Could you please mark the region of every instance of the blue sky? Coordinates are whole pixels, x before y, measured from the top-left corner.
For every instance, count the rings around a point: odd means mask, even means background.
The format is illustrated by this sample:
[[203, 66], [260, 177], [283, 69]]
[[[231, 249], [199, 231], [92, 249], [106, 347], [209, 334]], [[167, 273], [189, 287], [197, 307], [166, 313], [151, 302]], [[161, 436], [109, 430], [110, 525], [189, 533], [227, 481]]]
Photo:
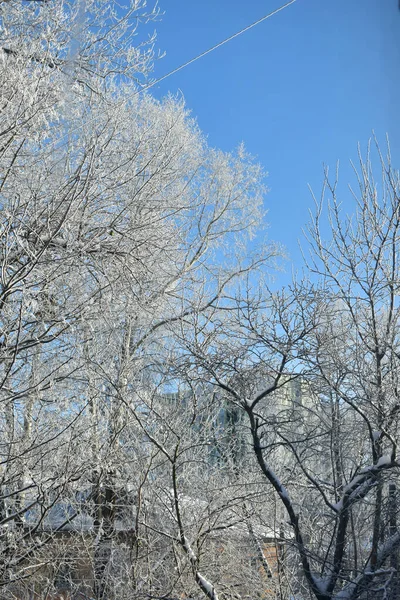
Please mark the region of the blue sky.
[[[400, 13], [397, 0], [297, 0], [293, 5], [152, 88], [152, 93], [158, 97], [180, 90], [211, 145], [230, 151], [243, 140], [250, 153], [256, 156], [269, 174], [267, 182], [271, 192], [265, 197], [271, 238], [281, 241], [288, 249], [295, 267], [302, 265], [297, 241], [308, 218], [308, 209], [312, 203], [307, 183], [318, 193], [322, 182], [322, 163], [334, 166], [339, 158], [341, 166], [340, 179], [344, 183], [352, 177], [348, 159], [356, 159], [358, 141], [365, 147], [373, 129], [381, 142], [389, 133], [393, 157], [400, 157], [400, 78]], [[283, 3], [275, 0], [160, 0], [160, 7], [165, 13], [156, 27], [158, 35], [157, 47], [166, 52], [166, 57], [157, 62], [153, 76], [158, 77], [266, 14]]]

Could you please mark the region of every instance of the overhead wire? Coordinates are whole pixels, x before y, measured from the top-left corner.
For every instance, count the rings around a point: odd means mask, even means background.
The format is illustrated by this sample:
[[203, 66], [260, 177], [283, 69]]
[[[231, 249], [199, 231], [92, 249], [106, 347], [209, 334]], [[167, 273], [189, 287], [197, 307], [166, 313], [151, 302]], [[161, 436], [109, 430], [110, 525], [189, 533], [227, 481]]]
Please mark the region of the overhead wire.
[[139, 93], [147, 90], [193, 63], [210, 53], [237, 37], [278, 13], [296, 2], [296, 0], [289, 0], [286, 4], [282, 5], [276, 9], [235, 33], [189, 60], [157, 79], [144, 86], [135, 93]]
[[[172, 75], [178, 72], [220, 47], [266, 20], [270, 18], [296, 2], [296, 0], [289, 0], [289, 1], [245, 27], [206, 50], [160, 77], [146, 85], [143, 86], [132, 94], [134, 96], [146, 91]], [[83, 123], [74, 127], [68, 131], [68, 134], [74, 133], [83, 127]], [[65, 138], [67, 134], [63, 134], [56, 140], [60, 143]], [[94, 117], [86, 122], [87, 123], [95, 119]]]

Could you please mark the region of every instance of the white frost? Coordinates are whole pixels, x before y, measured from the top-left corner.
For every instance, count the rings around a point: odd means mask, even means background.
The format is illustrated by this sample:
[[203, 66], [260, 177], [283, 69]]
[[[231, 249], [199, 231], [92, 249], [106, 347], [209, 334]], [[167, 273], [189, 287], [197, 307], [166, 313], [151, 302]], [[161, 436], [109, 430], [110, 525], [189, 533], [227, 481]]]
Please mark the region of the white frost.
[[214, 600], [218, 600], [218, 597], [216, 592], [212, 584], [208, 581], [198, 572], [197, 573], [197, 579], [203, 590], [206, 592], [210, 599]]
[[381, 436], [381, 432], [379, 431], [373, 431], [372, 434], [372, 438], [374, 442], [378, 441]]
[[332, 508], [338, 512], [343, 508], [343, 499], [341, 498], [338, 502], [332, 505]]
[[183, 539], [184, 543], [184, 547], [188, 555], [191, 562], [197, 561], [197, 558], [191, 547], [189, 542], [185, 536], [184, 537]]
[[376, 464], [377, 467], [382, 467], [386, 465], [390, 465], [392, 461], [391, 460], [390, 456], [386, 455], [382, 455], [384, 456], [381, 456]]

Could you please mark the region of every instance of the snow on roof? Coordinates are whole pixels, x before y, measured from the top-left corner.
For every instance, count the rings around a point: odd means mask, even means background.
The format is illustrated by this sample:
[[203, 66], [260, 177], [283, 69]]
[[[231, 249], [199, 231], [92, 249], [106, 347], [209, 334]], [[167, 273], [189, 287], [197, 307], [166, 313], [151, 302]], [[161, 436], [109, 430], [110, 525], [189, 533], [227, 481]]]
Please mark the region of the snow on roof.
[[[42, 506], [32, 503], [32, 498], [25, 498], [27, 509], [23, 516], [23, 522], [28, 529], [40, 525], [37, 531], [80, 532], [94, 532], [95, 528], [94, 520], [85, 504], [90, 494], [87, 490], [79, 493], [79, 500], [61, 500], [54, 503], [49, 509], [42, 521]], [[290, 539], [294, 534], [290, 531], [282, 531], [279, 525], [267, 526], [251, 517], [251, 530], [244, 514], [235, 506], [220, 506], [220, 516], [214, 525], [216, 530], [212, 532], [213, 524], [210, 528], [210, 535], [213, 536], [245, 539], [252, 535], [262, 541], [266, 541]], [[197, 523], [201, 519], [208, 520], [210, 506], [207, 501], [180, 493], [179, 499], [183, 511], [187, 511], [188, 515], [192, 515]], [[130, 532], [135, 528], [134, 517], [135, 502], [133, 496], [125, 514], [120, 512], [113, 519], [113, 529], [117, 532]], [[16, 526], [12, 519], [5, 526], [10, 529]], [[173, 500], [173, 490], [168, 489], [165, 494]], [[188, 523], [188, 529], [192, 528]]]

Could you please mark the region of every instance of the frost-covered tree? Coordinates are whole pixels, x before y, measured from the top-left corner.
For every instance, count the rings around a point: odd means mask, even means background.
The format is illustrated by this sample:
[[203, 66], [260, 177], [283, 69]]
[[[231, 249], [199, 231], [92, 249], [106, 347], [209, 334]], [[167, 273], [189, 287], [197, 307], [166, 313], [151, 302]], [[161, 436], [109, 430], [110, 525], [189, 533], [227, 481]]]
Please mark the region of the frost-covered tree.
[[1, 2], [0, 143], [1, 270], [0, 293], [0, 596], [5, 598], [45, 596], [64, 588], [96, 598], [205, 597], [211, 599], [253, 597], [271, 589], [271, 568], [262, 549], [266, 538], [283, 538], [294, 570], [277, 566], [279, 593], [327, 599], [393, 595], [400, 538], [396, 520], [398, 479], [398, 274], [399, 178], [383, 158], [381, 189], [374, 182], [370, 158], [361, 164], [355, 217], [348, 219], [341, 211], [336, 188], [326, 179], [324, 192], [331, 195], [326, 229], [321, 202], [310, 228], [310, 279], [278, 293], [268, 287], [265, 269], [281, 251], [276, 246], [247, 244], [262, 220], [263, 172], [241, 148], [229, 154], [210, 148], [178, 97], [157, 101], [141, 91], [140, 81], [147, 77], [153, 56], [153, 37], [144, 38], [139, 23], [155, 20], [158, 11], [134, 0], [126, 8], [103, 1]]
[[[90, 593], [100, 598], [155, 590], [153, 574], [164, 550], [154, 524], [141, 517], [145, 497], [162, 485], [166, 494], [171, 474], [156, 445], [148, 443], [157, 418], [166, 422], [168, 410], [159, 418], [155, 412], [160, 386], [170, 374], [171, 359], [181, 351], [175, 332], [189, 319], [209, 312], [225, 302], [237, 281], [280, 251], [271, 246], [258, 257], [246, 257], [246, 243], [262, 218], [263, 172], [241, 148], [231, 155], [210, 148], [180, 99], [168, 98], [159, 102], [140, 92], [139, 77], [147, 75], [152, 58], [152, 38], [140, 38], [139, 22], [155, 19], [157, 11], [136, 0], [125, 8], [102, 0], [75, 2], [58, 1], [46, 2], [1, 2], [0, 127], [1, 285], [0, 289], [1, 507], [0, 584], [4, 598], [25, 592], [51, 593], [61, 579], [67, 581], [68, 550], [56, 542], [68, 528], [80, 532], [82, 544], [92, 557]], [[183, 540], [178, 521], [172, 521], [168, 552]], [[126, 564], [117, 557], [128, 551], [130, 566], [121, 576], [113, 576], [113, 566]], [[198, 578], [197, 587], [207, 591]], [[79, 580], [69, 583], [79, 589]]]
[[376, 184], [369, 150], [366, 161], [359, 157], [358, 190], [352, 190], [355, 206], [353, 217], [345, 215], [338, 199], [337, 184], [331, 184], [326, 176], [322, 201], [316, 203], [316, 214], [308, 230], [311, 253], [308, 266], [308, 280], [296, 283], [284, 292], [271, 291], [252, 280], [227, 304], [205, 317], [192, 321], [180, 337], [186, 353], [186, 371], [189, 378], [197, 377], [225, 393], [228, 403], [243, 415], [242, 426], [248, 448], [252, 449], [262, 475], [282, 507], [280, 517], [291, 557], [285, 567], [290, 593], [303, 597], [309, 594], [319, 600], [395, 597], [398, 587], [397, 575], [400, 538], [396, 515], [398, 511], [399, 465], [397, 442], [399, 434], [399, 324], [400, 308], [398, 300], [399, 264], [399, 175], [377, 149], [379, 180]]

